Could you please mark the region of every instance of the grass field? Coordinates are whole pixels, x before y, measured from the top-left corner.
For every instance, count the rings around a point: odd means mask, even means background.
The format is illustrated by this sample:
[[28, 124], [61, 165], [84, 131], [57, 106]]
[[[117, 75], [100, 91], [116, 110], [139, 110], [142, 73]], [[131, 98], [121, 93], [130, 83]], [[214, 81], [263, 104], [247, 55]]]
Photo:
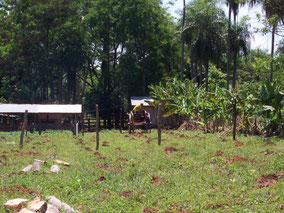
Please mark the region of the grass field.
[[[230, 136], [219, 138], [217, 134], [204, 134], [198, 131], [190, 132], [164, 131], [162, 135], [162, 146], [157, 146], [157, 132], [129, 134], [105, 130], [100, 133], [101, 146], [99, 152], [96, 152], [95, 134], [89, 132], [83, 136], [75, 137], [69, 132], [61, 132], [51, 131], [45, 132], [40, 136], [36, 134], [29, 134], [25, 139], [23, 151], [18, 148], [19, 138], [19, 133], [0, 133], [0, 204], [4, 203], [9, 199], [21, 197], [31, 199], [41, 193], [44, 198], [53, 195], [81, 212], [204, 212], [283, 212], [284, 200], [284, 140], [277, 138], [264, 139], [259, 137], [238, 137], [238, 141], [233, 141]], [[42, 167], [40, 172], [18, 173], [26, 166], [33, 163], [34, 159], [38, 159], [48, 161]], [[59, 159], [71, 163], [69, 167], [61, 166], [58, 174], [48, 173], [50, 166], [54, 164], [52, 159]], [[4, 205], [0, 205], [0, 212], [5, 212]], [[16, 145], [6, 143], [15, 141]]]

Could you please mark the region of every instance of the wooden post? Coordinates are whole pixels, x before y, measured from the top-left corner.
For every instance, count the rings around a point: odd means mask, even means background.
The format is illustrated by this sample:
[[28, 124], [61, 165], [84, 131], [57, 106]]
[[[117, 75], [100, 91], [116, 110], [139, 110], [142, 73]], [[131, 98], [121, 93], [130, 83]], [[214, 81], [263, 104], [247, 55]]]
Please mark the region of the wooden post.
[[89, 132], [91, 127], [90, 122], [90, 115], [88, 118], [88, 130]]
[[161, 145], [161, 115], [160, 117], [161, 104], [159, 104], [158, 107], [157, 121], [158, 129], [158, 145]]
[[236, 122], [237, 118], [236, 103], [236, 99], [234, 99], [233, 102], [233, 140], [236, 140]]
[[23, 144], [24, 134], [27, 124], [28, 114], [28, 110], [25, 110], [24, 119], [21, 132], [20, 139], [20, 148], [22, 149], [23, 148]]
[[120, 133], [122, 133], [122, 127], [123, 123], [122, 116], [123, 112], [122, 114], [122, 108], [120, 108]]
[[40, 114], [37, 114], [38, 120], [38, 127], [39, 135], [41, 135], [41, 130], [42, 132], [41, 125]]
[[99, 117], [99, 106], [100, 105], [96, 104], [96, 150], [99, 150], [99, 126], [100, 122]]
[[82, 110], [81, 117], [81, 122], [82, 134], [84, 137], [84, 130], [85, 132], [84, 127], [85, 127], [84, 120], [84, 110]]

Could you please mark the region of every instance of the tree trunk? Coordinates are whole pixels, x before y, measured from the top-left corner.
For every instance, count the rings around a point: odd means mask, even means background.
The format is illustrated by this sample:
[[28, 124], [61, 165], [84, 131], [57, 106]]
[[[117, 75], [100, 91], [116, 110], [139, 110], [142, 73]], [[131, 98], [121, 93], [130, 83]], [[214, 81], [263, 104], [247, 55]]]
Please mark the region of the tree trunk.
[[231, 38], [231, 17], [232, 7], [231, 9], [232, 4], [232, 0], [229, 0], [229, 11], [228, 28], [228, 35], [227, 46], [228, 44], [227, 51], [227, 89], [229, 89], [229, 78], [230, 80], [229, 76], [230, 64], [231, 46], [230, 48], [231, 44], [230, 40]]
[[60, 69], [58, 73], [58, 83], [57, 94], [57, 98], [59, 101], [59, 103], [62, 103], [63, 99], [63, 95], [62, 97], [63, 93], [62, 91], [63, 87], [62, 85], [63, 83], [63, 73], [61, 69]]
[[191, 69], [190, 67], [191, 71], [191, 80], [195, 79], [196, 77], [194, 71], [194, 62], [191, 57]]
[[188, 66], [186, 66], [188, 79], [192, 80], [191, 68], [188, 64]]
[[195, 76], [194, 82], [197, 83], [198, 83], [198, 73], [197, 69], [198, 63], [196, 58], [195, 60], [195, 64], [194, 68]]
[[53, 74], [52, 70], [50, 70], [49, 75], [50, 79], [49, 84], [50, 82], [50, 101], [53, 102], [54, 102], [55, 98], [54, 92], [55, 90], [54, 85], [54, 81]]
[[182, 48], [181, 51], [181, 81], [183, 81], [184, 65], [184, 33], [183, 33], [185, 22], [185, 0], [183, 0], [183, 13], [182, 26], [181, 41]]
[[206, 91], [208, 91], [208, 80], [209, 66], [209, 59], [206, 59], [206, 65], [205, 63], [206, 71], [205, 75], [206, 87]]
[[200, 76], [199, 79], [199, 86], [203, 85], [202, 84], [202, 78], [203, 80], [202, 73], [202, 63], [200, 60], [199, 67]]
[[141, 95], [144, 96], [145, 96], [146, 90], [146, 77], [145, 62], [145, 53], [143, 53], [142, 62], [142, 70], [141, 68], [142, 74], [142, 89], [141, 93], [142, 91]]
[[73, 92], [73, 99], [72, 97], [73, 101], [73, 104], [76, 104], [76, 100], [77, 88], [77, 81], [76, 83], [77, 79], [76, 74], [76, 69], [77, 68], [73, 67], [73, 73], [72, 71], [73, 76], [71, 77], [73, 77], [72, 81], [73, 85], [72, 87], [73, 91], [72, 94]]
[[271, 56], [270, 71], [270, 82], [274, 81], [273, 80], [273, 68], [274, 52], [274, 47], [275, 33], [276, 29], [275, 24], [272, 29], [272, 35], [271, 50]]
[[233, 63], [234, 61], [233, 76], [233, 80], [232, 85], [233, 89], [234, 89], [236, 85], [237, 75], [237, 53], [235, 50], [234, 55], [233, 61], [234, 59]]
[[72, 80], [71, 75], [71, 69], [68, 65], [67, 70], [67, 90], [66, 99], [66, 103], [69, 104], [71, 103], [71, 95], [72, 87], [71, 78]]

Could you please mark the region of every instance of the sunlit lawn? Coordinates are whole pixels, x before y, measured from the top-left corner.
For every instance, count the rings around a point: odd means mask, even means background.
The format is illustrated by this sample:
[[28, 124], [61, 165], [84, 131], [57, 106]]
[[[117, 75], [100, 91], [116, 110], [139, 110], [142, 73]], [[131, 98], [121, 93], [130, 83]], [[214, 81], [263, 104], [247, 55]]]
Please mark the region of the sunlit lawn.
[[[23, 150], [18, 149], [19, 133], [0, 133], [0, 204], [4, 203], [9, 199], [21, 197], [31, 199], [41, 193], [44, 199], [53, 195], [81, 212], [144, 212], [182, 212], [209, 212], [213, 211], [222, 212], [280, 212], [284, 201], [284, 140], [279, 138], [265, 139], [258, 137], [238, 137], [238, 141], [233, 141], [230, 136], [219, 138], [217, 134], [205, 134], [199, 131], [191, 132], [163, 131], [162, 136], [163, 141], [161, 146], [157, 146], [157, 132], [128, 135], [126, 132], [121, 134], [117, 131], [101, 131], [100, 136], [100, 150], [96, 154], [96, 148], [95, 134], [86, 132], [85, 136], [75, 137], [69, 132], [63, 132], [49, 131], [42, 134], [30, 134], [26, 137]], [[40, 172], [32, 172], [24, 174], [18, 173], [26, 166], [33, 163], [34, 158], [47, 161]], [[53, 164], [53, 159], [59, 159], [71, 163], [70, 167], [60, 166], [59, 174], [47, 173]], [[4, 206], [0, 205], [0, 212], [5, 212]], [[15, 146], [6, 143], [15, 141]]]

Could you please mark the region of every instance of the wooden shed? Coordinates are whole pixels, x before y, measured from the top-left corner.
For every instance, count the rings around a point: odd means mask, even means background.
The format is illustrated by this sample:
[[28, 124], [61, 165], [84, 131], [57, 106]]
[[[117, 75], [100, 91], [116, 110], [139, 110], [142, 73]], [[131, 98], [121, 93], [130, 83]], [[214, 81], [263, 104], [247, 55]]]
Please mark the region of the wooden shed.
[[137, 97], [131, 97], [131, 105], [133, 110], [133, 107], [142, 103], [143, 105], [143, 109], [146, 111], [150, 114], [150, 118], [152, 123], [152, 126], [155, 127], [157, 126], [157, 109], [153, 106], [152, 106], [148, 103], [154, 102], [154, 100], [152, 98], [148, 97], [141, 97], [135, 96]]
[[28, 125], [27, 129], [32, 130], [34, 129], [39, 131], [47, 129], [54, 129], [63, 130], [72, 129], [74, 122], [79, 121], [79, 117], [82, 112], [82, 105], [74, 105], [52, 104], [0, 104], [0, 131], [15, 131], [19, 130], [22, 124], [23, 120], [23, 115], [27, 109], [28, 111]]

